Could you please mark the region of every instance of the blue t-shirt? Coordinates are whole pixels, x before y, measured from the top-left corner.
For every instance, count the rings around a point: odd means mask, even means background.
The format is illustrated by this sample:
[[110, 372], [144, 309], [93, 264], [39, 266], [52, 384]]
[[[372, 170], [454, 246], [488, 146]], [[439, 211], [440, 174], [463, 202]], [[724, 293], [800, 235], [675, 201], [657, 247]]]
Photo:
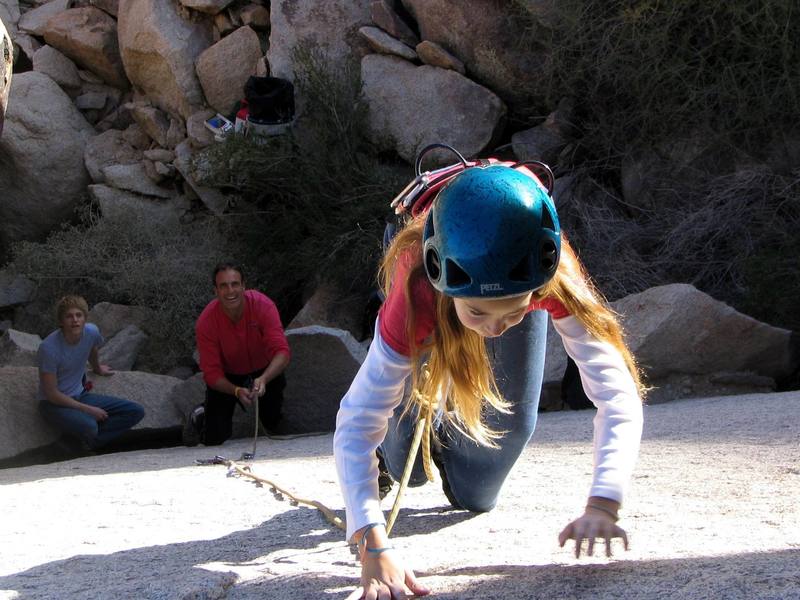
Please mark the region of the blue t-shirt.
[[[73, 397], [78, 397], [83, 391], [83, 378], [86, 370], [86, 366], [91, 350], [102, 345], [105, 341], [94, 323], [86, 323], [80, 340], [75, 344], [69, 344], [65, 339], [61, 329], [54, 331], [43, 340], [38, 349], [38, 364], [40, 372], [56, 374], [58, 390], [64, 394]], [[40, 383], [39, 390], [39, 399], [46, 399]]]

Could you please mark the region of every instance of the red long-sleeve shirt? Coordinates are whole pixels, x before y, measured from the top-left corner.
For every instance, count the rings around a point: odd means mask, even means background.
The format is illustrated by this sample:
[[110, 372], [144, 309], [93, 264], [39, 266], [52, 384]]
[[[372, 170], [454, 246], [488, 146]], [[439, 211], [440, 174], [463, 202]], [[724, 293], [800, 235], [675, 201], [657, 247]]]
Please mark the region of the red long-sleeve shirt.
[[195, 328], [197, 345], [200, 356], [200, 365], [206, 384], [212, 385], [225, 376], [225, 373], [242, 375], [265, 368], [278, 353], [284, 353], [290, 357], [290, 351], [275, 303], [265, 295], [255, 290], [245, 290], [244, 295], [244, 310], [242, 318], [235, 323], [224, 313], [217, 299], [212, 300], [205, 308], [198, 319]]

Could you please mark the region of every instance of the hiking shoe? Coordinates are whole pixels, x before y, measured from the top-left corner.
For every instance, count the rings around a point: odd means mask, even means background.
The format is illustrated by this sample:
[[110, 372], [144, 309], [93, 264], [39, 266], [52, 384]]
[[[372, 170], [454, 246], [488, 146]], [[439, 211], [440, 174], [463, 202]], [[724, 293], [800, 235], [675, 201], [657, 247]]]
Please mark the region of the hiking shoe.
[[202, 433], [204, 428], [205, 414], [205, 409], [203, 405], [199, 405], [193, 410], [185, 421], [182, 433], [182, 440], [185, 446], [195, 446], [201, 441]]
[[382, 500], [391, 492], [394, 481], [389, 472], [385, 464], [384, 460], [380, 451], [376, 450], [376, 454], [378, 458], [378, 462], [379, 474], [378, 479], [379, 499]]

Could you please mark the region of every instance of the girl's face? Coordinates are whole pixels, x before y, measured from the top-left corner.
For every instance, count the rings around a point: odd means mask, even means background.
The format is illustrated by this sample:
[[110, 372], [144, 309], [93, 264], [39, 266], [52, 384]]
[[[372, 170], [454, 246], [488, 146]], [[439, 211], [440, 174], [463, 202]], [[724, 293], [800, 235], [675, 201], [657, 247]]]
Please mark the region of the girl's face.
[[474, 298], [453, 298], [457, 316], [462, 324], [466, 327], [485, 337], [497, 337], [509, 328], [520, 323], [526, 313], [531, 300], [532, 292], [524, 295], [498, 299]]

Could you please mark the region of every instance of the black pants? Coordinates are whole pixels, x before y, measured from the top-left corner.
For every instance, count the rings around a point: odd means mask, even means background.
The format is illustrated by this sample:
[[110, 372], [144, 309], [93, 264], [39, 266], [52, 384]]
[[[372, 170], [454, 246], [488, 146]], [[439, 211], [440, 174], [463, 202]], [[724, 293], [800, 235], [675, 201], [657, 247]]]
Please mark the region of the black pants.
[[[235, 397], [207, 387], [206, 389], [204, 429], [201, 440], [206, 445], [220, 445], [232, 436], [232, 422], [234, 411], [239, 403]], [[274, 431], [281, 418], [281, 409], [283, 401], [283, 391], [286, 385], [285, 376], [281, 374], [266, 384], [265, 393], [259, 399], [259, 415], [261, 423], [268, 433]], [[255, 378], [262, 374], [265, 369], [261, 369], [252, 373], [244, 375], [224, 374], [233, 385], [249, 388]]]

